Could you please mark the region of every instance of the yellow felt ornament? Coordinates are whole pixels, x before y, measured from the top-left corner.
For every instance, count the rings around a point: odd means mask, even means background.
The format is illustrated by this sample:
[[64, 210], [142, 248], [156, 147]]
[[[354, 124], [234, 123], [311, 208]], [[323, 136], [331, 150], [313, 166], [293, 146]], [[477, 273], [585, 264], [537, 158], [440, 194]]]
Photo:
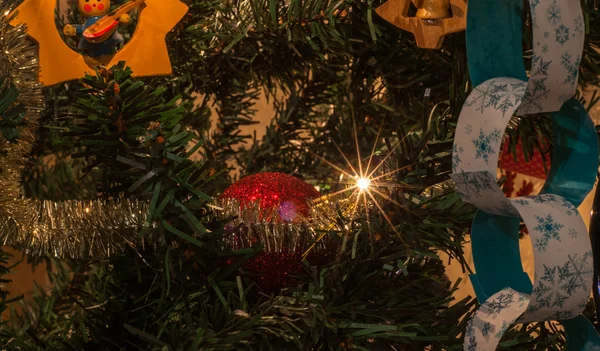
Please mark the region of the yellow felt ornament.
[[[116, 30], [113, 22], [126, 23], [129, 17], [126, 12], [142, 4], [137, 27], [131, 39], [121, 50], [114, 54], [91, 56], [79, 54], [68, 47], [61, 37], [55, 25], [54, 15], [56, 0], [25, 0], [16, 10], [18, 14], [10, 25], [26, 24], [28, 28], [28, 34], [39, 43], [39, 81], [46, 86], [81, 78], [88, 72], [93, 72], [94, 68], [100, 65], [111, 66], [124, 60], [136, 76], [171, 75], [172, 70], [168, 52], [164, 37], [181, 19], [187, 12], [188, 6], [178, 0], [130, 0], [118, 9], [108, 13], [95, 7], [87, 14], [83, 12], [84, 16], [104, 16], [82, 33], [92, 43], [96, 40], [104, 40]], [[62, 31], [68, 35], [76, 35], [74, 26], [66, 26]], [[110, 1], [103, 0], [98, 3], [110, 3]]]

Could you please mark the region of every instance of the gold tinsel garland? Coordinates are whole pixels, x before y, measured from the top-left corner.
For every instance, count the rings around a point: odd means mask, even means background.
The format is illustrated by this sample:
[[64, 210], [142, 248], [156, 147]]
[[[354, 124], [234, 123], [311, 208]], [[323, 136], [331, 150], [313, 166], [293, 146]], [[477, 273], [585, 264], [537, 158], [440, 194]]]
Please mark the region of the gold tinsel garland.
[[26, 120], [20, 131], [20, 139], [15, 143], [10, 143], [0, 135], [0, 228], [0, 244], [11, 245], [27, 250], [31, 254], [37, 255], [50, 254], [60, 257], [105, 257], [133, 245], [140, 240], [136, 235], [144, 224], [147, 213], [147, 204], [126, 199], [54, 202], [23, 197], [21, 181], [22, 172], [34, 145], [39, 128], [38, 122], [43, 106], [42, 86], [37, 82], [38, 68], [37, 48], [27, 36], [24, 26], [13, 27], [8, 23], [15, 17], [8, 5], [0, 3], [0, 77], [4, 77], [17, 88], [20, 94], [18, 101], [26, 107]]

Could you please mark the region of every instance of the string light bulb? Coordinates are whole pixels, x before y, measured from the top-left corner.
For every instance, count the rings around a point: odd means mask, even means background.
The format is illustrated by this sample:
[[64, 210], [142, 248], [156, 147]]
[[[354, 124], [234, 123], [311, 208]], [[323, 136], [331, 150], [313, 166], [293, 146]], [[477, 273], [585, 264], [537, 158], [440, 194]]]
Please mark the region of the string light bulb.
[[370, 185], [371, 181], [369, 178], [361, 177], [360, 176], [357, 180], [356, 184], [357, 186], [360, 191], [364, 191], [368, 189]]

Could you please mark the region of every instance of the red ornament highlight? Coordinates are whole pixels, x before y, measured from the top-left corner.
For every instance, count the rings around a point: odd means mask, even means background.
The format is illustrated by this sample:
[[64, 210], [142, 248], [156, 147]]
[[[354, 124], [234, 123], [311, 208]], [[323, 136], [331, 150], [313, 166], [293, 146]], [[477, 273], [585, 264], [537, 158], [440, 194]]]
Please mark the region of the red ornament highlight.
[[[308, 202], [319, 197], [320, 193], [311, 185], [300, 179], [290, 175], [276, 172], [266, 172], [245, 177], [232, 185], [219, 197], [222, 199], [233, 199], [237, 200], [242, 208], [247, 207], [252, 204], [259, 203], [261, 211], [265, 215], [277, 211], [280, 220], [287, 222], [292, 222], [296, 221], [301, 217], [305, 218], [309, 216], [309, 209]], [[264, 218], [257, 218], [257, 220], [264, 220]]]

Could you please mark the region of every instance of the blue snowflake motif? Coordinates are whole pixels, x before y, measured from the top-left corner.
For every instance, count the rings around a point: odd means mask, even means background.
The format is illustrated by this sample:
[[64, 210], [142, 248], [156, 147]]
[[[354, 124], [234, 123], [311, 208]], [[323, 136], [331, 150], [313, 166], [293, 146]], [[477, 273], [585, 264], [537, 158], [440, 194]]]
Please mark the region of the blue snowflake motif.
[[548, 51], [548, 45], [546, 44], [545, 43], [542, 47], [542, 51], [543, 53], [547, 53]]
[[506, 84], [495, 84], [493, 88], [493, 93], [491, 101], [494, 109], [501, 111], [504, 118], [507, 111], [513, 107], [517, 104], [518, 105], [521, 101], [523, 93], [524, 87], [523, 83], [508, 83]]
[[549, 31], [545, 31], [544, 34], [544, 38], [549, 38], [550, 36], [550, 32]]
[[553, 239], [560, 242], [560, 231], [564, 226], [561, 224], [556, 222], [551, 214], [549, 214], [545, 217], [535, 216], [538, 222], [537, 226], [533, 228], [542, 234], [542, 237], [537, 238], [535, 244], [537, 250], [542, 252], [546, 251], [548, 242]]
[[469, 185], [479, 193], [480, 192], [484, 190], [488, 190], [492, 188], [492, 184], [490, 179], [484, 176], [478, 174], [474, 176], [469, 180]]
[[552, 62], [552, 60], [543, 61], [545, 60], [540, 56], [536, 56], [532, 61], [533, 70], [532, 74], [536, 77], [547, 77], [548, 75], [548, 70]]
[[518, 212], [515, 212], [515, 208], [511, 205], [510, 201], [507, 200], [502, 202], [500, 206], [495, 207], [496, 212], [497, 214], [510, 217], [515, 216], [519, 216]]
[[500, 130], [498, 129], [494, 129], [496, 130], [492, 131], [491, 136], [492, 140], [497, 141], [499, 141], [502, 135]]
[[516, 83], [498, 84], [494, 81], [491, 81], [474, 89], [467, 100], [465, 105], [468, 107], [476, 106], [476, 111], [483, 113], [485, 109], [490, 107], [503, 112], [503, 116], [508, 108], [520, 103], [523, 92], [525, 87], [525, 83]]
[[476, 149], [476, 159], [483, 159], [487, 165], [490, 156], [495, 155], [496, 151], [493, 144], [499, 142], [501, 137], [500, 130], [496, 129], [489, 134], [484, 133], [483, 129], [481, 129], [478, 138], [471, 140]]
[[524, 199], [518, 199], [514, 201], [516, 203], [522, 205], [529, 205], [530, 202], [528, 200]]
[[538, 225], [534, 229], [542, 233], [546, 237], [560, 241], [560, 231], [564, 226], [561, 224], [556, 222], [551, 214], [549, 214], [544, 217], [535, 215], [537, 222], [538, 220]]
[[[542, 308], [538, 305], [531, 303], [533, 304], [528, 305], [528, 306], [525, 313], [527, 314], [531, 314], [536, 312]], [[522, 320], [524, 316], [523, 316], [519, 318]]]
[[546, 86], [546, 82], [547, 78], [538, 78], [533, 81], [533, 89], [528, 89], [525, 94], [523, 98], [523, 103], [520, 108], [520, 111], [526, 113], [526, 114], [540, 112], [543, 108], [541, 102], [546, 99], [549, 91]]
[[575, 239], [578, 237], [578, 234], [576, 230], [574, 229], [569, 229], [568, 235], [572, 238]]
[[538, 195], [543, 198], [542, 202], [545, 201], [554, 201], [556, 202], [560, 200], [561, 198], [554, 194], [545, 194], [541, 195]]
[[556, 5], [556, 1], [546, 9], [546, 17], [549, 23], [550, 22], [553, 26], [557, 26], [561, 21], [561, 12], [560, 8]]
[[565, 67], [567, 67], [571, 65], [572, 56], [570, 52], [569, 51], [565, 51], [561, 56], [561, 65]]
[[492, 328], [491, 324], [489, 322], [485, 322], [483, 327], [482, 330], [482, 334], [487, 337]]
[[534, 246], [536, 250], [540, 252], [544, 252], [547, 250], [547, 246], [549, 242], [550, 241], [543, 239], [545, 238], [538, 238], [535, 243]]
[[579, 258], [578, 254], [568, 255], [568, 261], [562, 266], [558, 266], [560, 279], [566, 281], [567, 291], [570, 294], [579, 289], [586, 291], [589, 289], [588, 284], [591, 282], [593, 274], [593, 264], [587, 260], [592, 256], [590, 252], [583, 255], [583, 257]]
[[566, 215], [569, 216], [575, 215], [577, 212], [577, 208], [569, 201], [563, 198], [561, 203], [562, 207], [566, 209], [565, 212]]
[[546, 308], [558, 306], [558, 307], [562, 308], [565, 302], [571, 294], [567, 292], [568, 288], [566, 282], [559, 278], [557, 266], [551, 267], [544, 265], [544, 274], [538, 282], [538, 285], [533, 288], [532, 292], [536, 297], [536, 306], [532, 307], [533, 304], [527, 308], [533, 312], [542, 308]]
[[539, 204], [541, 204], [552, 200], [553, 198], [551, 194], [547, 195], [540, 195], [533, 197], [532, 198], [533, 202]]
[[455, 180], [457, 192], [463, 197], [471, 195], [482, 197], [481, 192], [492, 188], [492, 180], [484, 175], [480, 173], [470, 173], [462, 172], [457, 174], [456, 175]]
[[564, 45], [569, 39], [569, 28], [561, 24], [555, 31], [556, 36], [556, 40], [559, 44]]
[[498, 331], [495, 335], [496, 338], [500, 339], [506, 331], [508, 329], [509, 325], [506, 321], [503, 321], [502, 325]]
[[510, 292], [506, 293], [500, 293], [495, 299], [491, 300], [485, 302], [482, 307], [487, 308], [489, 316], [494, 316], [500, 313], [504, 309], [509, 306], [509, 304], [513, 303], [514, 299], [514, 292]]
[[579, 71], [579, 67], [581, 60], [581, 56], [579, 56], [572, 62], [572, 57], [569, 52], [565, 52], [561, 57], [561, 65], [567, 70], [567, 74], [565, 79], [563, 83], [566, 84], [574, 84], [576, 83]]
[[476, 87], [466, 100], [465, 105], [468, 107], [476, 106], [476, 110], [483, 114], [484, 109], [492, 105], [492, 101], [494, 92], [493, 84], [487, 83]]
[[460, 164], [462, 161], [460, 157], [460, 156], [464, 151], [463, 147], [457, 147], [456, 143], [453, 147], [453, 155], [452, 160], [453, 160], [452, 164], [453, 170], [456, 170], [460, 165]]
[[528, 299], [524, 294], [520, 294], [518, 299], [519, 305], [519, 307], [522, 307], [528, 300]]
[[584, 35], [584, 23], [583, 16], [578, 16], [575, 20], [575, 24], [574, 31], [579, 35]]
[[468, 124], [465, 128], [465, 132], [468, 136], [469, 135], [471, 134], [473, 129], [472, 125]]
[[477, 351], [477, 344], [475, 336], [471, 336], [468, 341], [468, 351]]

